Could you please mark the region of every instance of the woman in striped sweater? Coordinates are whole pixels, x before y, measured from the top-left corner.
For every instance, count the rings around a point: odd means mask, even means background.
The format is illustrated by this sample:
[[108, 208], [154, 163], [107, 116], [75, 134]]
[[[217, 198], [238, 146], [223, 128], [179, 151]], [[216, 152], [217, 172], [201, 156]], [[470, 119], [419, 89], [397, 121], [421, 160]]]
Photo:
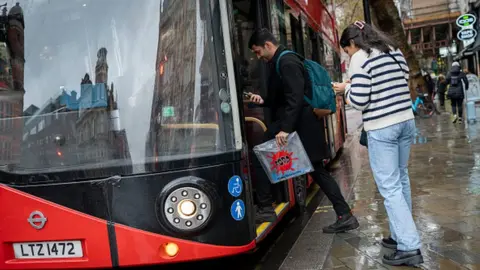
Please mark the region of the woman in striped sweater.
[[383, 256], [383, 263], [390, 265], [416, 265], [424, 262], [420, 250], [421, 244], [418, 232], [412, 216], [412, 208], [410, 182], [407, 168], [408, 164], [410, 149], [414, 138], [415, 126], [414, 116], [411, 107], [411, 99], [408, 85], [409, 71], [405, 58], [394, 42], [384, 34], [365, 23], [357, 21], [345, 29], [340, 40], [340, 44], [345, 52], [350, 56], [349, 76], [350, 80], [345, 83], [338, 83], [334, 84], [335, 91], [340, 92], [344, 91], [348, 103], [356, 109], [362, 111], [364, 126], [368, 139], [368, 148], [370, 165], [379, 191], [383, 197], [389, 220], [391, 236], [382, 240], [383, 246], [394, 249], [395, 253]]

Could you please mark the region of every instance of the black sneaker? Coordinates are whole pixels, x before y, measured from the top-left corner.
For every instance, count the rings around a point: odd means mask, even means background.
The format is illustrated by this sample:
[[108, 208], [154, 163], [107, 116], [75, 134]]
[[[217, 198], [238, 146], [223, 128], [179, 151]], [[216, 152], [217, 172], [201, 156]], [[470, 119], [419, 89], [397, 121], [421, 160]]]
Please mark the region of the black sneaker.
[[331, 234], [336, 233], [342, 233], [351, 230], [357, 229], [359, 226], [358, 219], [357, 221], [356, 217], [349, 213], [338, 217], [336, 222], [333, 224], [323, 228], [323, 232]]
[[463, 123], [463, 119], [462, 118], [458, 118], [458, 123], [461, 123], [459, 124]]
[[256, 224], [261, 224], [265, 222], [273, 222], [275, 221], [277, 217], [275, 212], [272, 206], [266, 206], [264, 207], [259, 207], [256, 209], [256, 213], [255, 218]]
[[392, 266], [399, 266], [403, 265], [410, 266], [415, 266], [420, 264], [424, 262], [423, 259], [420, 249], [416, 249], [418, 250], [410, 251], [400, 251], [398, 250], [391, 254], [387, 255], [387, 254], [383, 256], [382, 261], [385, 264]]
[[396, 250], [397, 248], [397, 242], [390, 237], [386, 238], [383, 238], [382, 241], [382, 245], [383, 247]]
[[452, 121], [452, 123], [456, 123], [458, 119], [458, 116], [456, 115], [454, 115]]

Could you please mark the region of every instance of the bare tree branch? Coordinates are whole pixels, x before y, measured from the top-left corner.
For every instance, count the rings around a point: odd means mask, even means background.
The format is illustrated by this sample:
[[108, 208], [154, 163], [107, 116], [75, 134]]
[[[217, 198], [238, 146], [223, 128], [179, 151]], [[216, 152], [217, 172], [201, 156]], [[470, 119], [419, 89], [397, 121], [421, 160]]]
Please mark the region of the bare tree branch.
[[344, 5], [347, 1], [350, 1], [348, 0], [344, 0], [343, 2], [336, 4], [336, 8], [337, 8]]
[[352, 22], [356, 12], [358, 5], [360, 1], [361, 0], [357, 0], [357, 2], [356, 2], [354, 7], [350, 16], [350, 20], [348, 21]]
[[410, 70], [411, 78], [409, 81], [410, 90], [413, 101], [417, 96], [415, 88], [418, 84], [423, 89], [427, 89], [425, 81], [422, 76], [415, 76], [412, 74], [420, 74], [420, 66], [415, 54], [408, 42], [408, 40], [403, 28], [402, 21], [398, 13], [398, 10], [393, 1], [394, 0], [376, 0], [370, 2], [370, 5], [372, 13], [372, 19], [378, 28], [386, 33], [397, 42], [405, 57]]

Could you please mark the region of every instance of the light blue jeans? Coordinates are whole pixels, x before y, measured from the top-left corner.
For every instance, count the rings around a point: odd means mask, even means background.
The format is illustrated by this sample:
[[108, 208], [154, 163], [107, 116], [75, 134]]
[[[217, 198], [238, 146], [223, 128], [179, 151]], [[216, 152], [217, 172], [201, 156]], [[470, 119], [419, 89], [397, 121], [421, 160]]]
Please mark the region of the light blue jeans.
[[378, 189], [384, 199], [384, 203], [388, 216], [391, 236], [398, 244], [397, 249], [403, 251], [412, 251], [420, 248], [421, 244], [419, 235], [414, 222], [412, 214], [412, 207], [410, 181], [408, 173], [408, 163], [411, 145], [413, 141], [415, 132], [415, 122], [413, 119], [381, 129], [367, 131], [369, 160]]

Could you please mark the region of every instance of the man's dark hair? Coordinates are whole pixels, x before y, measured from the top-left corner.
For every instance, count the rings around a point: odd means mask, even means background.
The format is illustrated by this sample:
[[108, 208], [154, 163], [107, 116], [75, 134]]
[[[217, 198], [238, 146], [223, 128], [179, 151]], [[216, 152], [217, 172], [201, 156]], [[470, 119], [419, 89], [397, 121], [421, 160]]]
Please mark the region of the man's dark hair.
[[350, 40], [353, 40], [356, 46], [361, 49], [367, 52], [367, 53], [371, 53], [371, 49], [373, 48], [377, 49], [382, 52], [387, 53], [391, 51], [391, 47], [398, 50], [398, 45], [384, 33], [379, 30], [368, 24], [364, 24], [363, 30], [356, 24], [352, 24], [343, 31], [340, 41], [340, 44], [342, 48], [350, 46]]
[[278, 45], [278, 42], [274, 36], [268, 29], [264, 28], [260, 29], [258, 29], [254, 31], [250, 38], [248, 43], [248, 47], [251, 49], [254, 45], [263, 47], [267, 41], [269, 41], [275, 45]]

